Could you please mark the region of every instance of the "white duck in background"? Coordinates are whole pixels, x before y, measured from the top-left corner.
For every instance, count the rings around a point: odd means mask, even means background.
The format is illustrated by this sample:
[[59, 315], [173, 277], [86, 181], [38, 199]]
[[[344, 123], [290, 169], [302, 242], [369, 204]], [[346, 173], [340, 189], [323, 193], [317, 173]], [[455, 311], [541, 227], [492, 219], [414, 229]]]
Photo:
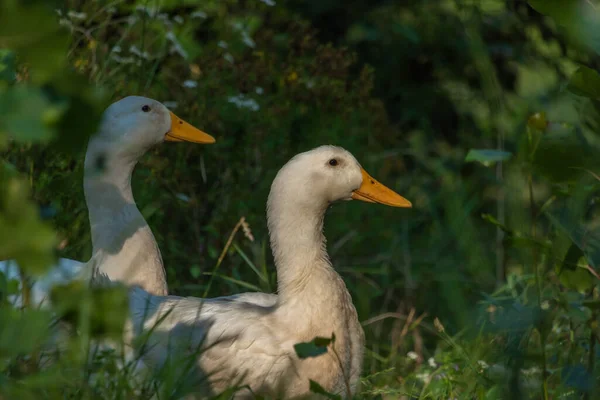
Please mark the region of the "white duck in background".
[[[334, 201], [354, 199], [397, 207], [412, 207], [410, 202], [371, 177], [348, 151], [335, 146], [323, 146], [293, 157], [278, 173], [272, 185], [267, 204], [267, 217], [271, 245], [278, 278], [278, 294], [250, 293], [210, 299], [153, 295], [138, 287], [130, 289], [131, 335], [136, 338], [152, 329], [147, 343], [139, 349], [145, 365], [161, 369], [168, 361], [175, 360], [174, 366], [181, 368], [182, 363], [176, 361], [178, 356], [193, 356], [193, 377], [206, 380], [201, 390], [216, 394], [234, 385], [248, 385], [254, 394], [287, 398], [310, 395], [309, 379], [316, 381], [328, 391], [347, 397], [356, 392], [363, 361], [364, 334], [350, 295], [341, 277], [332, 267], [326, 249], [323, 225], [326, 210]], [[335, 337], [326, 354], [301, 360], [294, 351], [294, 344], [311, 341], [316, 337], [331, 337], [333, 332]], [[247, 389], [236, 395], [242, 397], [251, 396]]]
[[[98, 132], [89, 140], [84, 167], [84, 191], [89, 214], [93, 249], [91, 259], [86, 263], [63, 258], [45, 275], [36, 280], [32, 288], [32, 305], [37, 306], [47, 300], [51, 286], [57, 283], [65, 283], [77, 277], [90, 278], [93, 269], [106, 275], [112, 280], [137, 285], [156, 295], [167, 295], [167, 284], [161, 254], [151, 230], [135, 204], [131, 187], [131, 178], [134, 167], [143, 154], [153, 146], [164, 141], [206, 143], [214, 143], [215, 139], [182, 120], [156, 100], [137, 96], [130, 96], [113, 103], [104, 111]], [[8, 279], [20, 279], [20, 273], [15, 260], [0, 261], [0, 271], [6, 274]], [[11, 301], [19, 307], [22, 302], [20, 296], [12, 296]]]

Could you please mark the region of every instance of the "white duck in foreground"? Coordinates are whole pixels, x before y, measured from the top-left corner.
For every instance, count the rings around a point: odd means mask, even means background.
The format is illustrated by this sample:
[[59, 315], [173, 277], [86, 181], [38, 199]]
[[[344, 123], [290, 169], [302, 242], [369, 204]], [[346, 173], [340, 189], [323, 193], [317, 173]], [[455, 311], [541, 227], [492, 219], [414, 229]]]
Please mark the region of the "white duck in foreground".
[[[84, 191], [89, 214], [93, 249], [91, 259], [86, 263], [64, 258], [46, 274], [35, 282], [32, 289], [32, 302], [36, 307], [47, 298], [52, 285], [67, 282], [77, 277], [89, 277], [94, 268], [108, 276], [111, 280], [138, 285], [153, 294], [167, 295], [167, 284], [161, 254], [151, 230], [135, 204], [131, 187], [131, 178], [134, 167], [143, 154], [155, 145], [164, 141], [185, 141], [199, 143], [215, 143], [214, 138], [183, 121], [158, 101], [144, 97], [130, 96], [113, 103], [105, 110], [97, 133], [90, 138], [85, 159], [84, 174]], [[15, 260], [0, 262], [0, 270], [6, 274], [8, 279], [19, 279], [20, 273]], [[12, 299], [15, 305], [21, 306], [20, 295]]]
[[[348, 151], [335, 146], [323, 146], [293, 157], [278, 173], [272, 185], [267, 204], [267, 215], [270, 240], [278, 277], [278, 294], [250, 293], [210, 299], [170, 296], [155, 296], [138, 287], [130, 289], [131, 335], [139, 338], [145, 332], [150, 332], [147, 343], [139, 349], [145, 364], [157, 368], [168, 366], [181, 368], [184, 363], [175, 361], [181, 356], [193, 357], [193, 377], [204, 381], [199, 394], [216, 394], [234, 385], [247, 385], [254, 394], [290, 398], [310, 395], [309, 379], [317, 382], [326, 390], [347, 397], [356, 392], [363, 361], [364, 334], [348, 291], [341, 277], [332, 267], [326, 249], [323, 227], [324, 215], [330, 204], [336, 201], [354, 199], [397, 207], [412, 207], [410, 202], [371, 177]], [[294, 351], [294, 344], [311, 341], [316, 337], [331, 337], [333, 332], [335, 337], [326, 354], [301, 360]], [[252, 397], [246, 388], [236, 395], [240, 397]], [[174, 359], [176, 364], [166, 364]]]

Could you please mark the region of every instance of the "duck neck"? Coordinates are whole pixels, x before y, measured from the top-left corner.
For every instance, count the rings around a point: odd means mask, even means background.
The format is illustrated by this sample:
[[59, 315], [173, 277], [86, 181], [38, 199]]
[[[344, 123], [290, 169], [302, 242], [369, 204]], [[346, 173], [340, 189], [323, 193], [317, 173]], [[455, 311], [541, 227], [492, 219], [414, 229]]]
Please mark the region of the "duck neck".
[[122, 281], [129, 284], [137, 284], [149, 292], [162, 295], [166, 294], [166, 281], [161, 255], [152, 232], [135, 204], [131, 186], [131, 177], [139, 155], [121, 153], [102, 146], [101, 142], [92, 140], [86, 153], [84, 179], [84, 191], [89, 213], [93, 249], [92, 254], [93, 268], [106, 274], [110, 279]]
[[315, 279], [329, 276], [332, 269], [326, 250], [326, 240], [323, 233], [323, 225], [326, 206], [320, 207], [300, 207], [292, 201], [269, 201], [267, 214], [271, 245], [278, 278], [278, 292], [280, 305], [305, 294]]

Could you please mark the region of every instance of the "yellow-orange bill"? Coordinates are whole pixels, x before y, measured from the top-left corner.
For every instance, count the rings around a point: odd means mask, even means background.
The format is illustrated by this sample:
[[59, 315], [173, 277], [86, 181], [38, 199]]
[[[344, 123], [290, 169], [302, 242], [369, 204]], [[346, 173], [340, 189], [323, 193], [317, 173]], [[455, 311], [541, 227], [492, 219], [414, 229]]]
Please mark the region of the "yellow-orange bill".
[[196, 128], [179, 118], [172, 112], [170, 112], [171, 120], [171, 130], [166, 134], [165, 139], [167, 141], [179, 142], [183, 141], [206, 144], [214, 143], [215, 141], [214, 137]]
[[383, 185], [370, 176], [365, 170], [361, 168], [363, 180], [360, 187], [352, 193], [352, 199], [375, 203], [379, 203], [395, 207], [405, 207], [409, 208], [413, 206], [410, 201], [409, 201], [392, 190]]

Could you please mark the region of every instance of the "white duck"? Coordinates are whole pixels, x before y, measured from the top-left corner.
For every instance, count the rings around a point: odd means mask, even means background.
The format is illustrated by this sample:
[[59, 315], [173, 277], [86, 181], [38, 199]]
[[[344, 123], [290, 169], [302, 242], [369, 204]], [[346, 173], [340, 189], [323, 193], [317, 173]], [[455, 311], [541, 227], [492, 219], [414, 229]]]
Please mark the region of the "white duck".
[[[158, 101], [144, 97], [130, 96], [113, 103], [104, 111], [98, 132], [89, 140], [84, 167], [84, 191], [89, 213], [93, 249], [91, 259], [86, 263], [64, 258], [46, 274], [36, 281], [32, 289], [32, 305], [39, 305], [46, 299], [53, 284], [68, 281], [78, 276], [89, 277], [94, 268], [116, 281], [138, 285], [153, 294], [167, 295], [167, 285], [161, 254], [151, 230], [136, 206], [131, 189], [131, 178], [134, 167], [143, 154], [153, 146], [164, 141], [185, 141], [199, 143], [215, 143], [213, 137], [195, 128], [179, 118]], [[0, 262], [0, 269], [10, 279], [18, 279], [20, 274], [17, 263], [12, 260]], [[20, 296], [12, 296], [14, 305], [21, 306]]]
[[[326, 390], [347, 397], [355, 393], [362, 367], [364, 335], [349, 293], [342, 279], [329, 262], [323, 231], [323, 221], [326, 210], [334, 201], [355, 199], [398, 207], [412, 207], [410, 202], [371, 177], [348, 151], [335, 146], [323, 146], [293, 157], [278, 173], [272, 185], [267, 204], [267, 216], [271, 245], [278, 276], [278, 294], [248, 293], [211, 299], [170, 296], [155, 296], [138, 287], [130, 289], [131, 335], [139, 337], [143, 332], [152, 330], [146, 345], [139, 350], [146, 365], [159, 368], [183, 355], [195, 357], [192, 374], [205, 382], [200, 392], [218, 393], [234, 385], [247, 385], [256, 394], [288, 398], [309, 395], [309, 379], [316, 381]], [[333, 332], [335, 337], [326, 354], [311, 358], [299, 359], [294, 350], [294, 344], [311, 341], [316, 337], [331, 337]], [[251, 396], [247, 389], [236, 396]], [[181, 361], [169, 366], [181, 368]]]

